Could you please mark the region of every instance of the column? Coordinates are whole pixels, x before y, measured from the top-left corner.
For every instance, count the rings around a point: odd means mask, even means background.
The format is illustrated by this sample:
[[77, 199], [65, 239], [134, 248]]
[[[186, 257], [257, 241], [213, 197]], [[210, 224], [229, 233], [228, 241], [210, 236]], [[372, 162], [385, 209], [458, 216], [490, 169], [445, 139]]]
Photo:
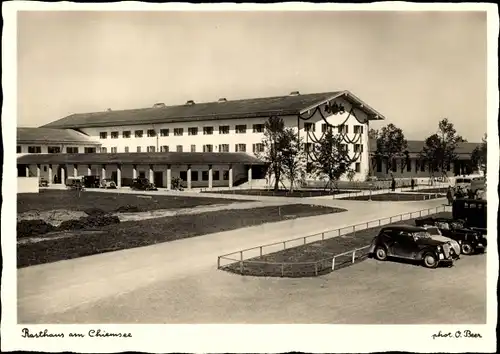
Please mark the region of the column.
[[50, 164], [49, 164], [48, 169], [48, 183], [49, 185], [53, 183], [52, 169], [52, 165]]
[[188, 165], [187, 174], [187, 189], [191, 189], [191, 165]]
[[106, 177], [106, 166], [104, 163], [102, 166], [101, 179], [105, 179]]
[[89, 164], [87, 168], [87, 174], [89, 177], [92, 173], [91, 165]]
[[26, 177], [30, 177], [30, 170], [29, 165], [26, 165], [25, 167], [26, 173]]
[[167, 189], [170, 190], [171, 190], [171, 165], [168, 165], [167, 168]]
[[75, 164], [73, 166], [73, 176], [76, 177], [77, 177], [78, 173], [78, 166], [79, 165]]
[[252, 188], [252, 167], [250, 164], [248, 167], [248, 181], [250, 189]]
[[65, 171], [65, 167], [64, 164], [61, 168], [61, 174], [60, 178], [61, 182], [60, 181], [61, 185], [65, 185], [65, 178], [66, 180]]
[[120, 188], [121, 186], [121, 165], [119, 164], [117, 164], [117, 187]]
[[212, 189], [213, 185], [213, 166], [211, 165], [209, 165], [208, 176], [208, 188], [211, 189]]
[[137, 165], [133, 165], [133, 179], [136, 179], [137, 177]]
[[149, 167], [149, 179], [150, 183], [154, 183], [154, 167], [155, 166], [151, 165]]
[[228, 177], [229, 181], [229, 188], [232, 188], [233, 186], [233, 169], [232, 165], [229, 165]]
[[41, 172], [41, 168], [40, 164], [35, 165], [37, 166], [37, 170], [36, 175], [39, 181], [40, 179]]

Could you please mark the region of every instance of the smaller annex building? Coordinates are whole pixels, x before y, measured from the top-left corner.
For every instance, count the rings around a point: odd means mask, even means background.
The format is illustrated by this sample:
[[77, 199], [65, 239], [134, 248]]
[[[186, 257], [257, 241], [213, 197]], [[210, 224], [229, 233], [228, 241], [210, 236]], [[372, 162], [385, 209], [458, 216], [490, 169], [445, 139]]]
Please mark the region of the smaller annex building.
[[173, 178], [180, 178], [185, 181], [188, 189], [199, 187], [232, 187], [243, 182], [251, 186], [252, 180], [262, 178], [265, 172], [265, 166], [260, 160], [253, 156], [243, 153], [191, 153], [161, 152], [159, 153], [122, 153], [55, 154], [30, 154], [18, 157], [19, 176], [45, 178], [49, 183], [60, 184], [65, 183], [66, 178], [70, 176], [95, 175], [102, 179], [108, 178], [114, 180], [118, 187], [130, 186], [134, 178], [146, 178], [155, 183], [156, 187], [171, 189]]

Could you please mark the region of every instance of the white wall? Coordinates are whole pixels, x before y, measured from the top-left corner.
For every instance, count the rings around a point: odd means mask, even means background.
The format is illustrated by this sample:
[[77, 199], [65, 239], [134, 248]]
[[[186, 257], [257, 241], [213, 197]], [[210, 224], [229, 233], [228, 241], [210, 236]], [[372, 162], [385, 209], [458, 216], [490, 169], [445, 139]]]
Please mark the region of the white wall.
[[17, 193], [39, 193], [39, 189], [38, 178], [34, 177], [18, 177], [17, 180]]

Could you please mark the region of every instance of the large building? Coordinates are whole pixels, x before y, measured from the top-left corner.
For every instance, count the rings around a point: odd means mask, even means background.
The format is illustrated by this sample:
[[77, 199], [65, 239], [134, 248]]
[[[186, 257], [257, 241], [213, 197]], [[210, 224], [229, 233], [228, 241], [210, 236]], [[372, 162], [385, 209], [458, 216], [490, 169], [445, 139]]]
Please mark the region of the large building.
[[[381, 178], [392, 176], [397, 177], [427, 177], [429, 173], [419, 155], [424, 142], [409, 141], [408, 146], [408, 161], [387, 166], [385, 161], [376, 159], [373, 153], [376, 148], [374, 142], [368, 139], [369, 121], [386, 119], [383, 115], [349, 91], [338, 91], [325, 93], [303, 94], [293, 92], [285, 96], [236, 100], [220, 99], [214, 102], [198, 103], [191, 100], [182, 105], [170, 106], [161, 103], [157, 103], [148, 108], [74, 114], [50, 123], [40, 128], [18, 128], [18, 175], [36, 176], [47, 179], [51, 183], [63, 183], [68, 176], [87, 175], [98, 175], [102, 178], [112, 178], [120, 185], [128, 185], [135, 177], [147, 177], [160, 187], [171, 188], [172, 178], [179, 177], [187, 183], [188, 188], [197, 187], [235, 186], [243, 184], [258, 185], [257, 180], [264, 181], [265, 165], [256, 157], [263, 149], [264, 124], [270, 117], [277, 116], [283, 119], [286, 127], [293, 128], [303, 140], [308, 164], [314, 161], [313, 147], [327, 130], [331, 129], [340, 135], [349, 166], [354, 172], [353, 180], [363, 181], [371, 174]], [[470, 154], [476, 145], [466, 143], [458, 148], [460, 161], [450, 167], [455, 175], [470, 169]], [[305, 179], [315, 179], [308, 172]]]
[[[382, 114], [348, 91], [309, 94], [291, 93], [285, 96], [237, 100], [220, 99], [214, 102], [196, 103], [191, 100], [182, 105], [170, 106], [158, 103], [149, 108], [129, 110], [107, 110], [103, 112], [74, 114], [48, 124], [40, 129], [50, 131], [59, 131], [84, 137], [96, 147], [95, 154], [83, 149], [73, 151], [63, 148], [49, 152], [48, 147], [53, 144], [49, 136], [43, 143], [27, 145], [30, 155], [20, 156], [17, 164], [29, 174], [47, 178], [51, 182], [63, 179], [69, 175], [94, 174], [115, 178], [118, 183], [142, 175], [149, 177], [159, 186], [169, 187], [172, 178], [179, 177], [187, 181], [189, 186], [221, 186], [247, 182], [252, 179], [263, 179], [263, 165], [255, 156], [263, 147], [262, 142], [265, 122], [274, 115], [282, 118], [286, 126], [295, 129], [304, 142], [304, 148], [309, 151], [329, 127], [341, 135], [350, 166], [355, 172], [354, 180], [364, 180], [368, 174], [370, 166], [368, 132], [370, 121], [385, 119]], [[315, 158], [308, 153], [308, 163]]]

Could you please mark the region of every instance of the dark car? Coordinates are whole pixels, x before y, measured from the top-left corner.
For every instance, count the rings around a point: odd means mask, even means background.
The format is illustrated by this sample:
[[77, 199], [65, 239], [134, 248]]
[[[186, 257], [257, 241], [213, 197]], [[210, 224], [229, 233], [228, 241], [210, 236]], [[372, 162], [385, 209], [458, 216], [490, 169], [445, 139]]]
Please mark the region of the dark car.
[[470, 255], [477, 252], [483, 252], [487, 245], [487, 240], [486, 235], [470, 228], [465, 227], [462, 221], [449, 218], [437, 217], [429, 217], [416, 219], [415, 222], [416, 226], [422, 227], [429, 226], [434, 226], [438, 228], [442, 235], [457, 241], [461, 244], [461, 252], [466, 255]]
[[452, 211], [453, 219], [458, 220], [464, 220], [466, 227], [479, 229], [480, 232], [486, 233], [487, 223], [487, 201], [479, 199], [458, 199], [453, 202], [452, 207]]
[[148, 182], [150, 181], [146, 178], [138, 178], [133, 180], [131, 188], [137, 190], [155, 191], [158, 190], [154, 184], [155, 183]]
[[87, 176], [83, 176], [82, 181], [85, 188], [99, 188], [100, 186], [100, 177], [98, 176], [93, 175], [89, 175]]
[[428, 268], [435, 268], [441, 263], [447, 263], [452, 266], [454, 261], [460, 257], [454, 250], [452, 245], [448, 242], [434, 240], [424, 228], [408, 225], [393, 225], [382, 228], [377, 236], [373, 240], [369, 252], [372, 255], [377, 259], [382, 261], [386, 260], [390, 257], [422, 262], [423, 265]]

